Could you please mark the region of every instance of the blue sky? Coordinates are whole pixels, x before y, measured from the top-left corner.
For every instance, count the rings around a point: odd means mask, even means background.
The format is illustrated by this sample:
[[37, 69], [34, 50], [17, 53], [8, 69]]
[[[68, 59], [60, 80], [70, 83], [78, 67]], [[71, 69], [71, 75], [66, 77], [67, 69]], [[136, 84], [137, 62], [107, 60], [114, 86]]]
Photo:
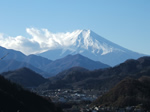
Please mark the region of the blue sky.
[[78, 29], [90, 29], [96, 33], [109, 40], [124, 47], [134, 51], [150, 55], [150, 0], [0, 0], [0, 34], [4, 34], [7, 38], [9, 36], [14, 37], [21, 35], [25, 37], [30, 37], [30, 35], [26, 32], [26, 28], [35, 28], [40, 29], [44, 28], [49, 30], [49, 31], [54, 33], [63, 32], [71, 32]]

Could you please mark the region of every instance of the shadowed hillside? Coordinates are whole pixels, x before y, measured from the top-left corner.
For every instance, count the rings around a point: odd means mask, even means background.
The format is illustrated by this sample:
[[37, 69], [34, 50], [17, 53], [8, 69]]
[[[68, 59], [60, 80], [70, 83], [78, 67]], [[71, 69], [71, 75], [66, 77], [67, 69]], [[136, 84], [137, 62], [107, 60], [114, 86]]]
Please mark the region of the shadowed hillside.
[[41, 84], [47, 81], [47, 80], [40, 75], [29, 69], [24, 67], [25, 68], [23, 68], [16, 70], [2, 73], [1, 75], [2, 75], [6, 78], [10, 80], [23, 86], [24, 87], [36, 87]]
[[35, 94], [28, 91], [24, 90], [19, 86], [13, 83], [11, 83], [7, 80], [0, 76], [0, 111], [3, 112], [61, 112], [61, 110], [54, 105], [51, 101], [47, 101], [47, 100]]
[[144, 76], [137, 80], [138, 79], [127, 78], [123, 80], [119, 83], [113, 88], [108, 92], [102, 96], [97, 99], [92, 105], [100, 105], [107, 106], [120, 107], [135, 106], [140, 105], [144, 106], [142, 108], [150, 109], [149, 105], [150, 103], [150, 77], [146, 77]]
[[119, 82], [125, 78], [128, 77], [132, 77], [136, 79], [139, 78], [144, 75], [146, 76], [150, 76], [150, 57], [143, 57], [136, 60], [128, 60], [123, 63], [122, 63], [119, 65], [111, 68], [101, 69], [93, 71], [84, 70], [79, 67], [75, 69], [72, 68], [60, 73], [56, 76], [52, 78], [50, 78], [50, 81], [40, 86], [39, 88], [49, 89], [68, 88], [72, 88], [91, 89], [106, 89], [108, 90], [113, 87]]

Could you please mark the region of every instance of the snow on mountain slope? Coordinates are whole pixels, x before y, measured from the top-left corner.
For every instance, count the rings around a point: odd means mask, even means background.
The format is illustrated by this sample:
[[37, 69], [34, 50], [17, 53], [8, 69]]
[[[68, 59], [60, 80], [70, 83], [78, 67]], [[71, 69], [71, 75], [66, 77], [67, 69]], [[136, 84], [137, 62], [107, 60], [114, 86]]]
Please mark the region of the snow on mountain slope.
[[80, 54], [96, 61], [99, 61], [106, 64], [113, 66], [118, 64], [126, 60], [131, 58], [135, 59], [140, 57], [144, 55], [137, 53], [136, 53], [122, 47], [109, 41], [90, 30], [77, 30], [71, 33], [67, 33], [57, 34], [53, 35], [49, 33], [46, 35], [52, 38], [49, 38], [49, 43], [51, 43], [48, 50], [42, 53], [38, 54], [38, 55], [54, 60], [61, 58], [69, 54]]
[[120, 50], [113, 47], [114, 46], [113, 43], [112, 43], [97, 35], [93, 32], [89, 30], [77, 30], [71, 33], [62, 34], [61, 36], [59, 33], [59, 37], [56, 33], [56, 35], [50, 35], [50, 34], [48, 35], [52, 38], [49, 39], [49, 43], [53, 43], [49, 45], [51, 45], [49, 49], [51, 50], [58, 49], [63, 49], [63, 51], [68, 50], [72, 51], [73, 52], [79, 49], [79, 52], [83, 52], [83, 50], [89, 50], [91, 47], [92, 52], [96, 54], [100, 52], [101, 51], [102, 51], [101, 55], [103, 55], [113, 51], [114, 50]]

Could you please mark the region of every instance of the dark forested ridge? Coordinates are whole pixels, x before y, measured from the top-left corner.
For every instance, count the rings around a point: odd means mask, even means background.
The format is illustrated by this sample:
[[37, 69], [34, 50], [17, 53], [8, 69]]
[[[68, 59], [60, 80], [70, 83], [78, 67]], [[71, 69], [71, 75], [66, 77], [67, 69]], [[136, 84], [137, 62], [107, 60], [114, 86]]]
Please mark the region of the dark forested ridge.
[[[98, 98], [92, 105], [102, 105], [107, 106], [121, 107], [143, 105], [143, 108], [146, 108], [146, 110], [149, 110], [148, 104], [150, 103], [150, 92], [149, 94], [150, 88], [150, 57], [143, 57], [136, 60], [131, 59], [124, 62], [114, 67], [90, 71], [84, 68], [78, 67], [74, 67], [59, 73], [55, 76], [48, 79], [45, 79], [38, 74], [27, 68], [24, 68], [4, 73], [2, 75], [11, 80], [15, 82], [17, 82], [17, 80], [20, 80], [20, 82], [28, 82], [25, 84], [31, 84], [33, 88], [33, 86], [38, 86], [37, 91], [41, 91], [40, 90], [44, 91], [48, 89], [63, 90], [63, 89], [80, 90], [108, 90], [108, 93], [104, 94], [103, 96]], [[0, 83], [2, 83], [0, 86], [1, 101], [2, 109], [6, 111], [7, 112], [5, 104], [9, 106], [13, 109], [17, 110], [24, 109], [22, 111], [24, 112], [24, 110], [30, 112], [30, 110], [40, 112], [40, 109], [46, 109], [46, 112], [50, 107], [44, 107], [50, 104], [53, 105], [51, 108], [53, 108], [52, 112], [55, 111], [57, 112], [57, 108], [51, 103], [47, 101], [46, 102], [48, 103], [42, 103], [46, 101], [42, 97], [42, 100], [36, 100], [40, 97], [30, 92], [29, 93], [29, 97], [25, 95], [29, 92], [24, 90], [22, 88], [15, 84], [10, 84], [7, 86], [2, 80]], [[10, 90], [9, 89], [12, 85], [16, 85]], [[34, 102], [35, 100], [35, 104], [38, 109], [33, 106]], [[7, 100], [11, 100], [9, 104], [7, 104]], [[26, 104], [27, 102], [31, 102], [33, 104]], [[13, 106], [9, 105], [13, 102], [14, 102]], [[25, 87], [29, 87], [24, 84], [23, 85]], [[33, 100], [32, 102], [32, 98], [36, 98]], [[2, 104], [3, 101], [5, 105]], [[3, 76], [2, 79], [4, 79]], [[26, 99], [29, 98], [28, 100]]]
[[50, 78], [50, 81], [42, 85], [40, 85], [40, 88], [48, 89], [69, 88], [74, 88], [93, 89], [109, 89], [115, 86], [115, 85], [126, 77], [129, 77], [138, 78], [144, 75], [150, 76], [150, 57], [143, 57], [136, 60], [128, 60], [123, 63], [122, 63], [119, 65], [111, 68], [101, 69], [93, 71], [86, 71], [80, 68], [81, 67], [74, 69], [70, 69], [60, 73], [56, 76], [52, 78]]
[[42, 77], [42, 76], [35, 72], [25, 67], [23, 68], [12, 71], [2, 73], [1, 75], [10, 80], [23, 86], [24, 87], [31, 87], [29, 88], [33, 87], [36, 87], [43, 83], [47, 81], [48, 80]]
[[11, 81], [6, 80], [3, 76], [0, 76], [0, 111], [3, 112], [61, 112], [61, 109], [57, 108], [52, 102], [45, 99], [44, 98], [37, 95], [33, 93], [23, 89], [20, 86], [10, 82]]
[[147, 110], [150, 110], [149, 103], [150, 105], [150, 77], [144, 76], [138, 79], [127, 78], [123, 80], [119, 83], [113, 88], [108, 92], [102, 96], [98, 98], [95, 102], [91, 103], [93, 104], [91, 105], [106, 106], [121, 107], [134, 106], [140, 105]]
[[136, 60], [128, 60], [123, 63], [120, 64], [120, 65], [110, 68], [101, 69], [92, 71], [90, 71], [84, 68], [78, 67], [74, 67], [64, 71], [51, 78], [48, 80], [44, 78], [30, 69], [24, 68], [13, 71], [2, 73], [2, 75], [11, 80], [20, 84], [25, 87], [35, 87], [39, 86], [40, 89], [55, 89], [70, 88], [93, 89], [108, 89], [108, 90], [113, 87], [119, 82], [125, 78], [125, 77], [129, 77], [138, 78], [144, 75], [149, 76], [150, 76], [150, 57], [143, 57]]

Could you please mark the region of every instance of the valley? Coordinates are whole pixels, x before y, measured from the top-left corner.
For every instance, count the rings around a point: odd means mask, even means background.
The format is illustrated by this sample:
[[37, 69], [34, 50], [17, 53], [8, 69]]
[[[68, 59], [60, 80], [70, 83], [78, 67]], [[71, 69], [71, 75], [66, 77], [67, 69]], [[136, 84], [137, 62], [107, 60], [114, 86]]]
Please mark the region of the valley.
[[[91, 90], [75, 89], [76, 90], [70, 89], [58, 89], [54, 90], [39, 90], [41, 91], [35, 90], [31, 90], [41, 96], [47, 97], [51, 99], [54, 103], [61, 107], [64, 111], [65, 112], [69, 111], [71, 112], [76, 111], [80, 112], [80, 109], [85, 107], [89, 108], [87, 107], [100, 96], [104, 94], [107, 91], [93, 90], [95, 89]], [[73, 108], [74, 107], [76, 108]]]

